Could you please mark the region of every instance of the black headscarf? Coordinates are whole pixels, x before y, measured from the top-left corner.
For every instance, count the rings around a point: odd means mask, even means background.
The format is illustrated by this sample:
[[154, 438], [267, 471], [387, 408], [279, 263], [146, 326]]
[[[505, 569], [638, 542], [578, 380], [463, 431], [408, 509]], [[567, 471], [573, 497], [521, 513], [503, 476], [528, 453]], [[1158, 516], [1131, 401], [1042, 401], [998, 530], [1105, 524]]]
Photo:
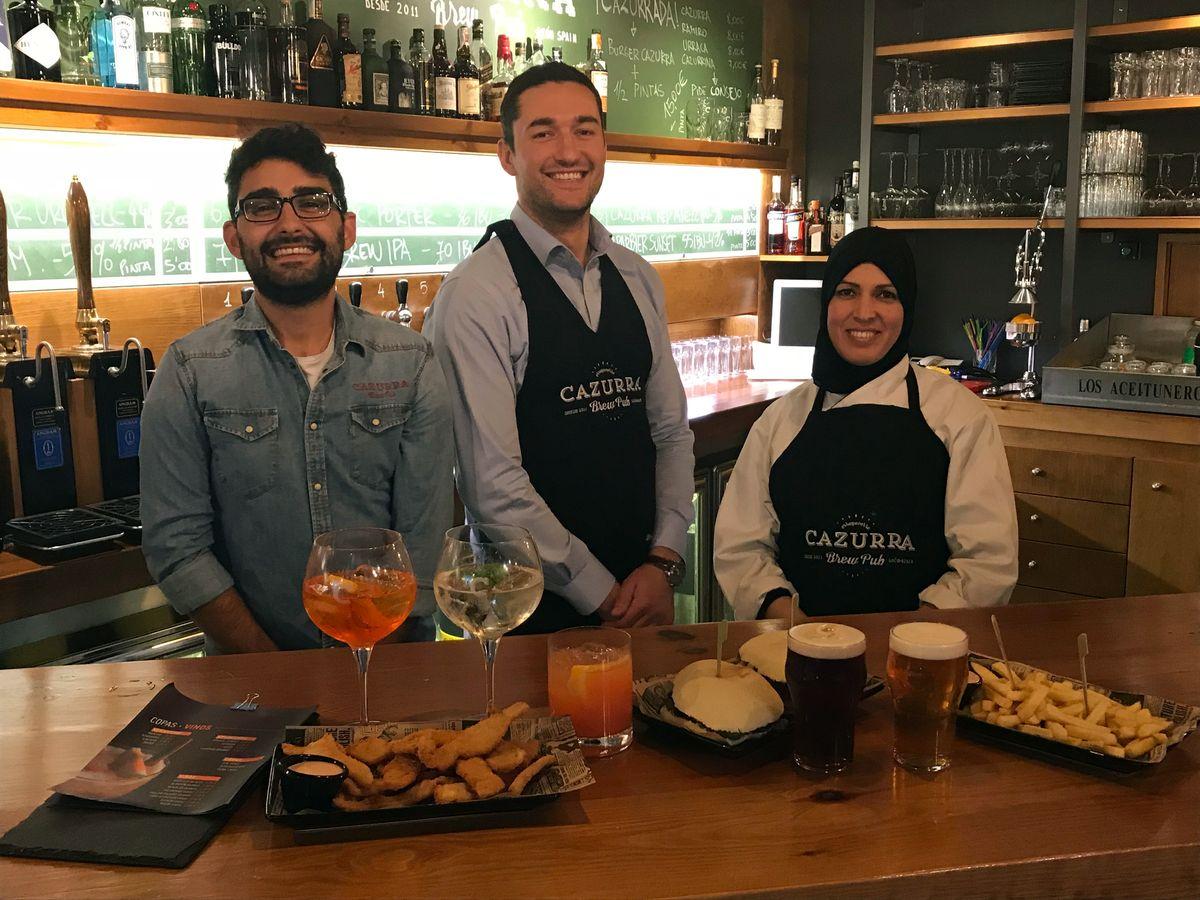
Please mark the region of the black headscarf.
[[[848, 233], [832, 251], [826, 264], [821, 297], [822, 305], [812, 373], [813, 381], [828, 392], [839, 394], [849, 394], [895, 366], [908, 352], [909, 337], [913, 326], [917, 293], [917, 287], [914, 258], [906, 241], [897, 233], [877, 227], [868, 227]], [[872, 365], [860, 366], [847, 361], [836, 351], [829, 334], [827, 320], [829, 304], [837, 287], [851, 270], [863, 263], [873, 263], [887, 275], [896, 289], [904, 312], [903, 326], [895, 342], [882, 359]]]

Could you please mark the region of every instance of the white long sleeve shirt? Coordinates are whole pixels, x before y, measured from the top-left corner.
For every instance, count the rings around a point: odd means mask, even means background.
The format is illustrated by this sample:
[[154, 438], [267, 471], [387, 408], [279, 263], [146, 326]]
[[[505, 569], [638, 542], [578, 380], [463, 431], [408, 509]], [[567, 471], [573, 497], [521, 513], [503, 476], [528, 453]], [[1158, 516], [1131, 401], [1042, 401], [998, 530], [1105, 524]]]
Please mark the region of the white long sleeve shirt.
[[[1000, 432], [983, 401], [946, 376], [915, 367], [922, 413], [931, 429], [946, 447], [950, 457], [945, 500], [945, 537], [950, 550], [949, 571], [919, 594], [920, 600], [939, 608], [983, 607], [1007, 604], [1018, 575], [1018, 536], [1014, 497]], [[758, 615], [765, 595], [778, 587], [797, 593], [777, 562], [777, 536], [780, 526], [769, 492], [770, 469], [803, 428], [819, 389], [808, 381], [770, 405], [752, 429], [736, 463], [718, 513], [714, 539], [714, 563], [717, 579], [737, 618], [752, 619]], [[826, 394], [823, 410], [866, 404], [908, 407], [905, 375], [910, 364], [907, 359], [849, 395]], [[847, 471], [845, 477], [852, 480], [856, 473]], [[879, 465], [888, 465], [883, 454]]]
[[[535, 490], [522, 463], [515, 408], [528, 360], [529, 340], [528, 317], [513, 271], [500, 240], [492, 240], [458, 265], [442, 283], [425, 328], [449, 385], [457, 450], [457, 486], [472, 519], [522, 525], [532, 533], [542, 558], [547, 589], [564, 596], [582, 615], [592, 613], [604, 602], [616, 579], [581, 540], [566, 529]], [[694, 459], [686, 396], [670, 351], [662, 280], [650, 264], [636, 253], [614, 242], [609, 232], [593, 217], [586, 266], [517, 205], [510, 216], [524, 239], [593, 332], [599, 327], [602, 304], [600, 257], [607, 254], [625, 281], [645, 323], [653, 358], [645, 392], [646, 412], [656, 450], [656, 513], [652, 545], [667, 547], [682, 555], [693, 516]]]

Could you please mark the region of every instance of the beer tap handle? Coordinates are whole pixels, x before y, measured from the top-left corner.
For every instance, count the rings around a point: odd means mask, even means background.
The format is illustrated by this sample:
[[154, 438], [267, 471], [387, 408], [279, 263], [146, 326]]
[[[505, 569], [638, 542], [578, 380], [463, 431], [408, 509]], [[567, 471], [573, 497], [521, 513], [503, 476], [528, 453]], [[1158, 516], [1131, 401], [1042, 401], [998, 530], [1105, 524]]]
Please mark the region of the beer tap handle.
[[13, 312], [9, 291], [8, 276], [8, 247], [6, 206], [2, 192], [0, 195], [0, 316], [12, 316]]
[[24, 376], [23, 381], [25, 387], [32, 388], [40, 381], [42, 370], [42, 352], [44, 347], [50, 360], [52, 382], [55, 400], [55, 412], [63, 412], [62, 394], [56, 355], [53, 346], [45, 341], [40, 341], [35, 350], [35, 370], [33, 376]]
[[254, 288], [252, 286], [242, 287], [240, 295], [243, 307], [248, 303], [254, 292]]
[[349, 289], [349, 301], [353, 307], [360, 308], [362, 302], [363, 286], [361, 282], [350, 282]]
[[395, 286], [398, 304], [393, 316], [389, 317], [394, 321], [407, 327], [411, 327], [413, 318], [412, 313], [407, 304], [407, 299], [409, 288], [409, 281], [406, 279], [397, 279]]
[[18, 330], [19, 336], [20, 355], [22, 359], [28, 358], [28, 330], [27, 326], [21, 325]]
[[90, 210], [88, 199], [78, 176], [72, 176], [66, 204], [66, 210], [70, 243], [77, 283], [77, 309], [82, 310], [95, 309], [92, 280], [91, 227]]

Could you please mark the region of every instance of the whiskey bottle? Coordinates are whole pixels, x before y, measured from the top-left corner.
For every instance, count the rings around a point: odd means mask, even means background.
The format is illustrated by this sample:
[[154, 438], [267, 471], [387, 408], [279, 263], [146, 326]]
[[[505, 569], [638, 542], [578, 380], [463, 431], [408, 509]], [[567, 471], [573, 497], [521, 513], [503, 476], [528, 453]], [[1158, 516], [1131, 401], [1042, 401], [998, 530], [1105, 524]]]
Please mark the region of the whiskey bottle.
[[782, 199], [782, 175], [772, 175], [772, 198], [766, 208], [767, 233], [766, 244], [766, 255], [777, 255], [785, 253], [785, 225], [786, 207]]
[[433, 89], [433, 114], [442, 117], [457, 117], [457, 88], [455, 82], [454, 69], [448, 57], [444, 25], [435, 26], [430, 66]]
[[389, 107], [389, 96], [390, 88], [388, 64], [378, 52], [376, 48], [376, 31], [372, 28], [364, 28], [362, 32], [363, 38], [362, 67], [362, 108], [369, 110], [386, 111]]
[[335, 49], [337, 64], [339, 99], [341, 107], [349, 109], [360, 109], [363, 105], [363, 86], [362, 57], [350, 36], [350, 16], [341, 12], [337, 15], [338, 31], [338, 39]]
[[388, 106], [389, 111], [409, 113], [420, 112], [416, 105], [417, 89], [414, 68], [404, 57], [400, 41], [389, 41], [389, 57], [387, 63], [389, 85]]
[[460, 26], [458, 36], [459, 44], [454, 71], [456, 83], [456, 110], [459, 118], [477, 120], [481, 118], [480, 75], [479, 70], [472, 59], [470, 43], [470, 30], [465, 26]]
[[785, 240], [784, 253], [790, 255], [804, 255], [805, 239], [804, 223], [805, 219], [805, 211], [802, 198], [801, 183], [799, 177], [793, 176], [791, 180], [789, 201], [785, 211]]
[[765, 122], [765, 135], [767, 146], [778, 146], [782, 139], [783, 115], [783, 100], [780, 95], [779, 76], [779, 59], [771, 59], [771, 78], [769, 90], [764, 102]]
[[237, 10], [235, 14], [235, 28], [241, 47], [241, 68], [239, 82], [239, 98], [254, 100], [267, 100], [269, 95], [269, 44], [267, 11], [259, 0], [251, 0], [245, 8]]
[[806, 223], [807, 237], [806, 235], [807, 251], [809, 255], [823, 255], [829, 253], [828, 235], [819, 200], [812, 200], [809, 204], [809, 211]]
[[304, 26], [305, 44], [308, 52], [307, 65], [308, 104], [326, 107], [338, 107], [340, 101], [336, 60], [336, 36], [322, 15], [322, 0], [311, 0], [310, 15]]
[[832, 250], [845, 235], [846, 224], [845, 219], [845, 209], [844, 182], [842, 177], [838, 177], [835, 182], [834, 194], [829, 202], [827, 211], [828, 239], [828, 249]]

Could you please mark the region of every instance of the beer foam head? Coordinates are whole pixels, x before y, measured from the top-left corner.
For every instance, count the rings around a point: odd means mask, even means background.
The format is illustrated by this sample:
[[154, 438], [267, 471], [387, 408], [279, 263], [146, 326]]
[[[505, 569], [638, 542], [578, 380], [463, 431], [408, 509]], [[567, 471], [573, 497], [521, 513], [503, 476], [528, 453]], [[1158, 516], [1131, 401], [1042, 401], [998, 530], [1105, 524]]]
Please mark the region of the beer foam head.
[[968, 637], [965, 632], [954, 626], [932, 622], [908, 622], [892, 627], [889, 644], [891, 650], [914, 659], [933, 660], [946, 660], [964, 657], [968, 651]]
[[864, 633], [854, 627], [833, 623], [805, 622], [790, 629], [788, 633], [788, 649], [806, 657], [820, 659], [849, 659], [862, 655], [865, 651], [866, 642]]

